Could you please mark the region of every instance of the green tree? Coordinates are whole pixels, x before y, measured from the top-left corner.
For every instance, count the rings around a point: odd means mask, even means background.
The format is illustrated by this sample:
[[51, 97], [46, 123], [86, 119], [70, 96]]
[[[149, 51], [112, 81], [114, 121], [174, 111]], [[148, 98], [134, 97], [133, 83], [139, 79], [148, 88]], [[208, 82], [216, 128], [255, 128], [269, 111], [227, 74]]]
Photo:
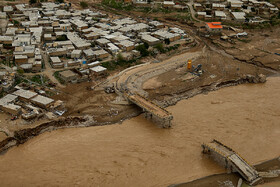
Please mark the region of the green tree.
[[37, 3], [37, 0], [29, 0], [29, 4], [33, 4]]
[[125, 60], [122, 54], [120, 53], [118, 53], [117, 57], [117, 61], [120, 62], [124, 62]]
[[55, 40], [58, 41], [64, 41], [68, 40], [67, 36], [64, 34], [60, 36]]
[[165, 44], [168, 45], [170, 44], [170, 40], [171, 39], [167, 38], [165, 39], [164, 40]]
[[143, 56], [144, 57], [149, 55], [149, 51], [147, 49], [144, 44], [140, 44], [142, 45], [138, 45], [136, 48], [136, 50], [140, 52], [141, 56]]
[[15, 20], [13, 21], [14, 25], [18, 26], [20, 24], [19, 21]]
[[165, 50], [162, 43], [159, 43], [155, 45], [154, 48], [156, 48], [160, 53], [164, 53], [165, 51]]
[[88, 6], [87, 2], [83, 1], [82, 2], [81, 0], [80, 5], [83, 9], [88, 7]]
[[149, 48], [149, 44], [145, 42], [144, 41], [144, 45], [147, 50]]
[[64, 3], [64, 0], [55, 0], [55, 2], [60, 3]]
[[23, 69], [19, 69], [16, 71], [20, 74], [23, 74], [24, 72], [24, 70]]

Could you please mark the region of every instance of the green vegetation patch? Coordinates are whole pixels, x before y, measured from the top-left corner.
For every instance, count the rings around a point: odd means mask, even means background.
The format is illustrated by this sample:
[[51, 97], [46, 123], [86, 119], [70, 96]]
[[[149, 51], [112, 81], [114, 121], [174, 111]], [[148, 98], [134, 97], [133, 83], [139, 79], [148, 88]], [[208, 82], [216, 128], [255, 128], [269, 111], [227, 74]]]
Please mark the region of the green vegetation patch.
[[58, 41], [67, 41], [68, 39], [66, 35], [64, 34], [60, 36], [55, 40]]
[[81, 1], [80, 4], [80, 6], [84, 9], [88, 7], [88, 6], [87, 2], [83, 1]]
[[149, 55], [149, 50], [148, 52], [149, 45], [145, 43], [145, 44], [138, 45], [135, 49], [140, 52], [141, 56], [144, 57], [145, 57]]
[[102, 5], [103, 5], [119, 10], [124, 10], [129, 11], [133, 9], [133, 6], [130, 4], [125, 3], [121, 1], [111, 0], [104, 0], [102, 1]]
[[37, 83], [41, 85], [43, 85], [49, 82], [49, 79], [46, 77], [42, 75], [35, 75], [31, 77], [28, 77], [29, 80], [33, 82]]
[[62, 72], [60, 71], [56, 71], [56, 73], [55, 71], [53, 75], [61, 84], [65, 84], [65, 81], [62, 79], [61, 78], [59, 74], [59, 72]]
[[105, 62], [104, 61], [101, 65], [106, 68], [110, 71], [117, 69], [118, 67], [122, 67], [127, 68], [133, 66], [131, 65], [135, 65], [135, 62], [137, 65], [137, 61], [136, 59], [128, 60], [123, 59], [123, 57], [119, 56], [118, 55], [117, 60], [116, 60]]

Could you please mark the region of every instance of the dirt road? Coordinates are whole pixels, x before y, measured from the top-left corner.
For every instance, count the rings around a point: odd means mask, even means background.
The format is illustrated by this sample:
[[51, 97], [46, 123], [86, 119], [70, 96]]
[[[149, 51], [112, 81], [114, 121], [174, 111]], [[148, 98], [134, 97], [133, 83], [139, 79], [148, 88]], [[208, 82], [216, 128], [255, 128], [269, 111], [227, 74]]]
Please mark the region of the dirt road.
[[43, 134], [18, 147], [11, 148], [5, 155], [0, 156], [1, 186], [29, 186], [33, 185], [64, 186], [74, 185], [87, 186], [166, 186], [171, 184], [184, 182], [216, 173], [225, 171], [215, 163], [201, 154], [201, 143], [210, 141], [215, 138], [228, 145], [238, 152], [250, 162], [254, 164], [279, 156], [280, 137], [279, 116], [280, 106], [278, 105], [280, 94], [279, 84], [280, 77], [269, 78], [268, 83], [255, 85], [248, 84], [222, 89], [216, 92], [211, 92], [206, 95], [199, 95], [190, 99], [181, 101], [177, 105], [167, 108], [174, 116], [174, 127], [168, 130], [158, 128], [141, 116], [126, 121], [121, 125], [117, 125], [72, 129], [64, 129]]
[[120, 76], [116, 83], [117, 83], [117, 88], [124, 90], [127, 89], [132, 93], [136, 92], [142, 94], [142, 95], [146, 95], [145, 91], [142, 88], [143, 83], [149, 79], [153, 77], [177, 68], [182, 65], [185, 65], [188, 59], [192, 59], [193, 60], [200, 56], [202, 52], [187, 52], [170, 58], [160, 63], [154, 63], [143, 65], [126, 72]]
[[46, 54], [47, 53], [41, 50], [41, 52], [45, 65], [45, 70], [41, 73], [45, 75], [49, 78], [49, 79], [59, 87], [62, 88], [66, 87], [65, 86], [61, 84], [60, 83], [53, 75], [53, 73], [57, 70], [52, 69], [51, 65], [50, 64], [48, 59], [48, 55]]

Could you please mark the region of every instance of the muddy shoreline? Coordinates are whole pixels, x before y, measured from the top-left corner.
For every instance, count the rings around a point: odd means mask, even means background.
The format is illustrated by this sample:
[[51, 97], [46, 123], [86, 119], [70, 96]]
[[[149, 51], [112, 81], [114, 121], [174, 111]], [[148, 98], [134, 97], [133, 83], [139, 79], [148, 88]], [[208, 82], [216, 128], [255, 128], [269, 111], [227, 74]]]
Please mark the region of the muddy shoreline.
[[[237, 186], [238, 180], [243, 177], [241, 177], [238, 173], [224, 173], [220, 174], [215, 174], [208, 176], [184, 183], [171, 185], [168, 187], [204, 187], [202, 186], [209, 187], [215, 187], [220, 185], [223, 183], [231, 183], [235, 186]], [[260, 163], [253, 166], [258, 170], [256, 171], [267, 171], [271, 170], [280, 169], [280, 157], [276, 157], [276, 158], [266, 161]], [[266, 178], [264, 179], [264, 183], [268, 183], [278, 181], [280, 181], [280, 177], [279, 176], [275, 178]]]
[[[24, 143], [30, 139], [41, 134], [45, 132], [50, 132], [54, 130], [65, 128], [74, 128], [81, 127], [98, 126], [111, 125], [116, 123], [120, 123], [125, 120], [135, 117], [142, 113], [141, 109], [135, 112], [118, 120], [114, 119], [110, 121], [106, 122], [101, 122], [95, 119], [91, 116], [85, 116], [81, 117], [77, 116], [70, 116], [49, 122], [43, 123], [33, 128], [28, 128], [20, 130], [14, 132], [14, 137], [9, 137], [0, 142], [0, 155], [5, 153], [10, 148]], [[221, 88], [232, 86], [235, 86], [240, 84], [251, 83], [255, 83], [264, 82], [258, 77], [250, 76], [246, 76], [238, 79], [222, 82], [215, 82], [211, 84], [202, 86], [194, 89], [189, 90], [186, 92], [177, 93], [170, 96], [164, 101], [160, 101], [156, 100], [157, 103], [164, 107], [172, 106], [181, 100], [190, 98], [195, 96], [199, 94], [206, 94], [211, 91], [215, 91]]]

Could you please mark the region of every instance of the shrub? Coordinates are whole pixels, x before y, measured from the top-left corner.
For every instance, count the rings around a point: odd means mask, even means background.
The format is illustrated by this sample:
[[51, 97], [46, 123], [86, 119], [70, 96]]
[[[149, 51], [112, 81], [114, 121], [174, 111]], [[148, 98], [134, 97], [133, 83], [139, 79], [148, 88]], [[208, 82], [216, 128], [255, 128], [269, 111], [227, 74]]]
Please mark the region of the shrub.
[[82, 1], [81, 0], [80, 5], [83, 9], [88, 7], [88, 6], [87, 2]]
[[121, 10], [125, 10], [129, 11], [133, 9], [133, 6], [130, 4], [128, 4], [114, 0], [103, 0], [102, 3], [102, 4], [115, 9]]
[[165, 50], [162, 43], [159, 43], [155, 45], [154, 48], [156, 48], [160, 53], [164, 53], [165, 51]]
[[55, 2], [60, 3], [64, 3], [64, 0], [55, 0]]
[[68, 40], [67, 36], [65, 34], [60, 36], [55, 40], [58, 41], [64, 41]]
[[170, 40], [171, 39], [167, 38], [165, 39], [164, 40], [165, 44], [168, 45], [170, 44]]
[[145, 42], [144, 41], [144, 45], [147, 50], [149, 48], [149, 44]]
[[62, 79], [61, 78], [59, 75], [60, 74], [58, 73], [62, 71], [58, 71], [54, 72], [53, 76], [62, 84], [65, 84], [65, 81]]
[[33, 4], [37, 3], [37, 0], [29, 0], [29, 4]]
[[117, 58], [117, 62], [124, 62], [125, 60], [121, 53], [118, 53]]
[[141, 56], [143, 56], [144, 57], [149, 55], [149, 51], [147, 49], [144, 44], [140, 44], [142, 45], [138, 45], [136, 48], [136, 50], [140, 52]]
[[20, 24], [19, 21], [15, 20], [13, 21], [14, 25], [19, 25]]
[[19, 69], [16, 71], [20, 74], [23, 74], [24, 72], [24, 70], [23, 69]]

